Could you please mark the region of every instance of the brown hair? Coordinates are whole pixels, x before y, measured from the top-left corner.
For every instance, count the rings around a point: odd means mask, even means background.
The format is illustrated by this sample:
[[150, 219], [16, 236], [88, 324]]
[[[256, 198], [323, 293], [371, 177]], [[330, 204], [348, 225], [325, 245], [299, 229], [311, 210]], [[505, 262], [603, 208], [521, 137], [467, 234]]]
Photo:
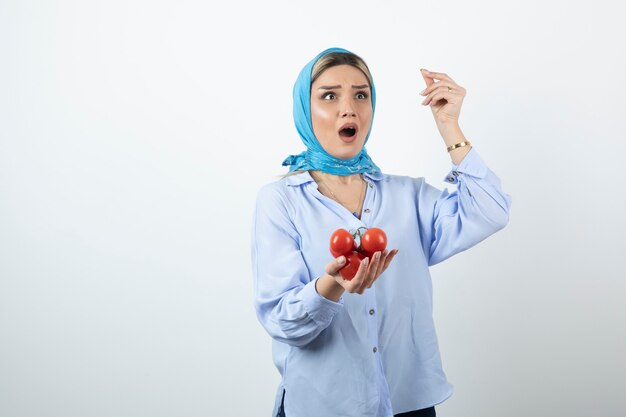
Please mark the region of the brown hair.
[[366, 77], [370, 86], [372, 85], [372, 78], [368, 67], [364, 60], [354, 53], [348, 52], [331, 52], [321, 57], [313, 66], [311, 76], [311, 84], [327, 69], [334, 66], [343, 65], [350, 65], [360, 70]]

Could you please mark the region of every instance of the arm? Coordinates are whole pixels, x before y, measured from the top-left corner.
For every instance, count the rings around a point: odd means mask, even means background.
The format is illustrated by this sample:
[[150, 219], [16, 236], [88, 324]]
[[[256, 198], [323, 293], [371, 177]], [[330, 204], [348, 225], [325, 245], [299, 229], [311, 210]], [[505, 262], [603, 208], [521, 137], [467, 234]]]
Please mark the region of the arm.
[[312, 279], [300, 251], [300, 237], [289, 215], [290, 210], [295, 210], [289, 204], [285, 195], [274, 184], [263, 188], [258, 194], [252, 225], [252, 263], [254, 282], [254, 301], [257, 317], [270, 336], [279, 341], [295, 346], [303, 346], [310, 342], [331, 323], [333, 317], [342, 307], [342, 300], [335, 302], [319, 295], [316, 290], [316, 280]]
[[418, 205], [426, 211], [426, 215], [421, 214], [420, 225], [425, 232], [421, 238], [429, 240], [422, 242], [429, 260], [429, 265], [433, 265], [473, 246], [504, 227], [508, 223], [511, 198], [501, 189], [500, 180], [484, 163], [473, 147], [458, 166], [454, 164], [452, 169], [446, 178], [447, 182], [457, 185], [457, 189], [450, 194], [447, 190], [441, 191], [425, 183], [420, 188]]

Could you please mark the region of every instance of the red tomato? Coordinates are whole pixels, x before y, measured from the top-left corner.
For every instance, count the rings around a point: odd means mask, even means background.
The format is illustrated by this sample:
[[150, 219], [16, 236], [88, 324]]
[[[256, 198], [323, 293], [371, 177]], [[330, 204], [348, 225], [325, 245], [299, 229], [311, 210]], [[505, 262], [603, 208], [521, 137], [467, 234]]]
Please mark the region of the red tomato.
[[362, 249], [362, 252], [366, 254], [370, 259], [374, 253], [379, 251], [381, 252], [385, 250], [387, 245], [387, 238], [385, 233], [382, 229], [378, 228], [369, 228], [362, 236], [360, 245]]
[[343, 229], [338, 229], [331, 235], [330, 242], [330, 251], [332, 255], [336, 258], [342, 255], [347, 255], [356, 249], [356, 243], [353, 237], [347, 230]]
[[352, 251], [350, 254], [346, 255], [346, 263], [344, 267], [340, 271], [340, 273], [345, 280], [352, 280], [356, 274], [360, 265], [361, 261], [366, 258], [366, 256], [356, 251]]

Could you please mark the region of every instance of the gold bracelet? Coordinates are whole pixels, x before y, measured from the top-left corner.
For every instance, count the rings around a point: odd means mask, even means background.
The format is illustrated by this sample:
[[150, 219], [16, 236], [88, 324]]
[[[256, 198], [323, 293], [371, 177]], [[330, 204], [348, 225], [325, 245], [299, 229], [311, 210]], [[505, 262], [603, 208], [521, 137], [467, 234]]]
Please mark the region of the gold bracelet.
[[460, 147], [468, 146], [471, 145], [470, 141], [467, 141], [467, 140], [447, 147], [447, 151], [449, 152]]

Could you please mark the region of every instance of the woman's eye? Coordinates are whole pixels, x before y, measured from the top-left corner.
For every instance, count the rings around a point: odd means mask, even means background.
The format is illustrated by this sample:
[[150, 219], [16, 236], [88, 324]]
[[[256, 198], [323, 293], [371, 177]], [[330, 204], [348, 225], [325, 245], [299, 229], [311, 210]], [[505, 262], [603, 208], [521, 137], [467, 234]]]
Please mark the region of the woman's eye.
[[359, 92], [356, 94], [356, 98], [359, 99], [363, 100], [368, 98], [368, 94], [364, 92]]
[[327, 100], [334, 100], [336, 97], [334, 93], [330, 92], [326, 93], [322, 96], [322, 99]]

